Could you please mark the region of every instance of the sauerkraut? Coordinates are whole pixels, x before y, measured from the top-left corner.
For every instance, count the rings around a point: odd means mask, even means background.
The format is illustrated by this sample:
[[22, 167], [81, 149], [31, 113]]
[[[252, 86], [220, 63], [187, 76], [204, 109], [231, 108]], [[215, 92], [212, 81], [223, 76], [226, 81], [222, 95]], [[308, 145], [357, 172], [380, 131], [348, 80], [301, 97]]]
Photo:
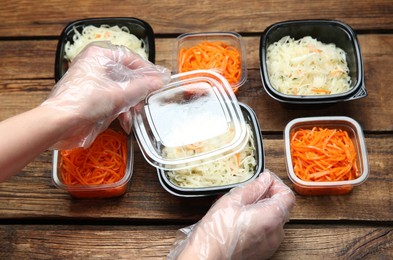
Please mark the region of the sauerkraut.
[[269, 79], [273, 87], [279, 92], [290, 95], [326, 95], [342, 93], [351, 89], [351, 79], [349, 76], [349, 70], [346, 59], [346, 53], [341, 49], [332, 44], [325, 44], [309, 36], [296, 40], [288, 35], [276, 42], [268, 46], [267, 53], [267, 68]]
[[94, 41], [110, 41], [112, 44], [124, 46], [135, 52], [145, 59], [148, 59], [145, 47], [146, 46], [142, 40], [131, 34], [128, 28], [124, 26], [122, 27], [116, 26], [102, 25], [98, 27], [90, 25], [83, 28], [82, 32], [80, 32], [74, 28], [73, 44], [69, 40], [65, 45], [65, 58], [70, 61], [72, 61], [78, 53], [90, 43]]
[[[247, 143], [243, 149], [239, 152], [226, 158], [185, 169], [172, 171], [167, 171], [166, 173], [170, 181], [177, 186], [190, 188], [209, 187], [233, 184], [242, 182], [248, 180], [255, 174], [256, 162], [256, 151], [254, 137], [251, 127], [247, 123], [247, 129], [249, 138]], [[176, 153], [180, 152], [174, 148], [169, 148], [174, 150], [166, 152], [171, 154]], [[191, 153], [195, 147], [189, 147]], [[183, 157], [180, 153], [178, 157]]]

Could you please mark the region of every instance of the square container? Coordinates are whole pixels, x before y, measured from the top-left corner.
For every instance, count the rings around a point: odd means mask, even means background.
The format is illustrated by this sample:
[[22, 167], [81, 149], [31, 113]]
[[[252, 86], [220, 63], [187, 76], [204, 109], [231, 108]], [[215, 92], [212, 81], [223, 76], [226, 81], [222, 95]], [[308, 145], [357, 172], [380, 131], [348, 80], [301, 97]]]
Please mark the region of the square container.
[[176, 196], [183, 197], [198, 197], [211, 196], [224, 193], [228, 191], [232, 188], [238, 185], [243, 184], [252, 180], [258, 177], [260, 173], [264, 171], [265, 160], [264, 157], [264, 151], [262, 139], [262, 135], [258, 121], [254, 111], [248, 106], [242, 103], [239, 103], [246, 123], [250, 125], [253, 136], [253, 141], [255, 145], [255, 153], [256, 165], [254, 171], [254, 173], [251, 178], [247, 180], [240, 183], [225, 185], [209, 187], [195, 188], [189, 188], [181, 187], [171, 182], [166, 170], [160, 169], [158, 167], [157, 171], [159, 180], [163, 188], [171, 194]]
[[[286, 160], [286, 164], [289, 178], [293, 182], [295, 190], [302, 195], [340, 195], [349, 193], [353, 188], [353, 187], [361, 184], [368, 178], [369, 172], [367, 153], [363, 132], [360, 125], [353, 119], [345, 116], [338, 116], [334, 117], [311, 117], [295, 119], [289, 122], [285, 128], [284, 133]], [[357, 154], [356, 157], [356, 165], [359, 173], [359, 177], [353, 180], [333, 181], [328, 182], [326, 181], [321, 182], [313, 181], [305, 181], [299, 178], [294, 172], [291, 151], [291, 134], [301, 129], [311, 129], [314, 127], [319, 127], [333, 129], [340, 129], [347, 132], [354, 145]]]
[[[211, 161], [236, 152], [244, 147], [247, 141], [247, 133], [242, 112], [236, 98], [227, 81], [219, 74], [210, 70], [197, 70], [174, 75], [170, 83], [164, 87], [150, 94], [145, 98], [145, 102], [136, 107], [133, 111], [133, 128], [143, 154], [149, 163], [157, 167], [170, 170], [186, 168], [204, 162]], [[171, 158], [171, 149], [187, 150], [187, 146], [214, 141], [208, 149], [192, 154], [185, 153]]]
[[133, 173], [134, 152], [132, 142], [132, 135], [127, 135], [127, 160], [125, 173], [123, 178], [117, 182], [112, 184], [92, 185], [68, 185], [64, 183], [62, 178], [61, 171], [61, 156], [59, 150], [53, 150], [53, 160], [52, 181], [56, 187], [62, 189], [66, 191], [73, 197], [79, 199], [87, 199], [92, 198], [96, 199], [105, 198], [117, 197], [122, 195], [126, 192]]
[[[250, 137], [244, 114], [228, 82], [223, 76], [211, 70], [197, 70], [173, 75], [170, 83], [163, 88], [156, 91], [147, 96], [144, 103], [134, 108], [133, 115], [133, 130], [143, 155], [147, 161], [158, 169], [166, 171], [187, 169], [228, 157], [242, 150], [247, 144]], [[201, 189], [207, 192], [213, 190], [213, 189]]]
[[[237, 93], [239, 87], [240, 87], [246, 82], [247, 78], [247, 72], [245, 48], [244, 43], [242, 38], [239, 33], [233, 32], [209, 32], [205, 33], [189, 33], [183, 34], [177, 37], [175, 44], [174, 50], [173, 65], [173, 71], [176, 73], [188, 72], [192, 68], [181, 68], [181, 62], [180, 55], [182, 50], [189, 50], [189, 49], [206, 42], [213, 43], [221, 42], [228, 46], [227, 48], [234, 48], [240, 55], [240, 77], [236, 80], [231, 80], [228, 76], [226, 77], [230, 84], [234, 92]], [[213, 59], [210, 60], [215, 62], [206, 63], [202, 63], [202, 65], [195, 65], [195, 69], [212, 69], [217, 70], [221, 74], [225, 76], [223, 73], [223, 68], [217, 64], [223, 64]], [[198, 54], [195, 53], [193, 54], [200, 55], [199, 58], [203, 60], [203, 56], [199, 51]], [[191, 54], [186, 57], [197, 57]], [[207, 51], [206, 48], [201, 50]], [[209, 56], [212, 57], [213, 55]]]
[[152, 27], [146, 22], [142, 20], [135, 18], [115, 17], [111, 18], [91, 18], [79, 20], [72, 22], [65, 27], [60, 35], [60, 39], [57, 46], [55, 64], [55, 79], [57, 83], [60, 79], [68, 69], [69, 61], [65, 57], [65, 46], [67, 42], [74, 42], [73, 38], [75, 35], [75, 30], [77, 30], [80, 34], [85, 26], [92, 25], [98, 27], [102, 25], [125, 27], [128, 29], [129, 33], [135, 35], [138, 39], [142, 40], [149, 61], [153, 63], [155, 62], [155, 42], [154, 33]]
[[[357, 37], [351, 27], [339, 21], [331, 20], [295, 20], [276, 23], [266, 28], [260, 39], [260, 67], [261, 77], [265, 91], [274, 99], [286, 104], [325, 104], [353, 100], [367, 96], [367, 92], [364, 83], [364, 78], [363, 63], [360, 49]], [[273, 87], [269, 78], [267, 63], [267, 48], [272, 44], [280, 40], [285, 36], [289, 36], [297, 40], [306, 36], [310, 36], [325, 44], [333, 43], [337, 47], [342, 49], [346, 54], [346, 59], [349, 70], [349, 76], [351, 79], [350, 89], [344, 93], [321, 95], [290, 95], [280, 92]]]

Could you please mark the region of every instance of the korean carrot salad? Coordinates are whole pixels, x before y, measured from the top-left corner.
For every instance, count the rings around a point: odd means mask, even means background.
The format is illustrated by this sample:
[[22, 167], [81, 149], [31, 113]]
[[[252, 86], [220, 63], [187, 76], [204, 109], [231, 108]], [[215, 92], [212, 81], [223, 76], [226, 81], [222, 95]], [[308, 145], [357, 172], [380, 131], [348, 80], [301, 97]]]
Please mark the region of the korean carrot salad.
[[349, 136], [347, 131], [340, 129], [333, 129], [318, 127], [314, 127], [311, 129], [300, 129], [291, 133], [290, 146], [293, 168], [294, 172], [299, 179], [306, 181], [314, 181], [318, 182], [331, 181], [337, 181], [352, 180], [358, 178], [360, 173], [357, 164], [357, 154], [354, 143]]
[[[181, 187], [195, 188], [198, 187], [208, 187], [226, 185], [243, 182], [251, 178], [255, 174], [256, 160], [256, 151], [254, 137], [251, 127], [247, 123], [248, 139], [247, 143], [243, 149], [235, 154], [215, 161], [185, 169], [170, 171], [166, 172], [169, 180], [174, 184]], [[194, 145], [186, 148], [188, 149], [166, 148], [166, 155], [171, 156], [184, 157], [183, 153], [192, 154], [199, 153], [204, 150], [206, 151], [212, 150], [206, 142], [202, 146]]]
[[127, 150], [126, 135], [111, 129], [107, 129], [98, 136], [90, 147], [86, 149], [82, 148], [77, 148], [61, 151], [61, 174], [64, 185], [98, 185], [115, 183], [123, 179], [125, 175], [127, 158]]
[[214, 69], [226, 78], [231, 85], [239, 83], [241, 76], [241, 54], [236, 48], [221, 41], [204, 41], [196, 45], [186, 48], [181, 48], [179, 54], [178, 60], [179, 72], [186, 72], [201, 69]]
[[268, 46], [267, 53], [267, 68], [269, 79], [273, 87], [278, 91], [284, 94], [293, 95], [326, 95], [343, 93], [351, 89], [351, 79], [349, 76], [349, 70], [346, 59], [346, 53], [334, 44], [325, 44], [309, 36], [296, 40], [288, 36], [286, 36], [276, 42]]

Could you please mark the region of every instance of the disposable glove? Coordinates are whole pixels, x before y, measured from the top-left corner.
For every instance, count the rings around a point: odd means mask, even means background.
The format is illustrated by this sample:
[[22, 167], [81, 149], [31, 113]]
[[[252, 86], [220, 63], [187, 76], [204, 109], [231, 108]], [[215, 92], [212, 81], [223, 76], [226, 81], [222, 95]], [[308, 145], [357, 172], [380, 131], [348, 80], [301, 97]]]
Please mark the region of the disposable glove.
[[68, 70], [55, 86], [46, 101], [40, 105], [76, 114], [83, 121], [79, 128], [75, 130], [72, 136], [57, 143], [52, 149], [66, 149], [76, 147], [88, 147], [99, 133], [106, 129], [112, 121], [118, 117], [121, 125], [128, 134], [131, 130], [131, 115], [130, 108], [145, 98], [148, 93], [161, 87], [168, 83], [170, 79], [170, 70], [153, 64], [145, 60], [127, 48], [113, 45], [108, 42], [96, 42], [87, 46], [72, 62]]
[[177, 238], [167, 258], [168, 259], [265, 259], [271, 257], [278, 248], [283, 238], [284, 234], [283, 226], [289, 219], [289, 215], [295, 201], [294, 195], [290, 188], [285, 185], [278, 177], [269, 171], [261, 172], [258, 178], [242, 187], [235, 188], [215, 202], [211, 208], [203, 218], [195, 225], [179, 230]]

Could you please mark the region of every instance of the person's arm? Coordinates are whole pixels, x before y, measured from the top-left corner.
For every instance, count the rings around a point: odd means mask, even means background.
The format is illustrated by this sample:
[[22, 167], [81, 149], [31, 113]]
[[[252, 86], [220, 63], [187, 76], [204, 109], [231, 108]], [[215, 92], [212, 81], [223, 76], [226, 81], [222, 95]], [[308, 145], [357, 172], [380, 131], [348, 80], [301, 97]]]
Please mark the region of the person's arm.
[[55, 110], [49, 107], [40, 106], [31, 110], [5, 120], [0, 123], [0, 147], [1, 151], [0, 162], [0, 183], [21, 169], [43, 152], [60, 140], [66, 137], [77, 126], [81, 124], [81, 119], [71, 113]]
[[58, 149], [68, 149], [76, 147], [88, 147], [99, 133], [105, 130], [114, 119], [119, 118], [121, 124], [128, 134], [131, 129], [131, 123], [130, 108], [134, 106], [145, 97], [148, 93], [165, 85], [170, 80], [170, 71], [164, 68], [153, 64], [145, 60], [125, 47], [115, 46], [107, 42], [101, 42], [89, 46], [74, 59], [67, 72], [54, 87], [49, 96], [39, 107], [0, 122], [0, 181], [3, 181], [20, 170], [38, 155], [49, 148]]

